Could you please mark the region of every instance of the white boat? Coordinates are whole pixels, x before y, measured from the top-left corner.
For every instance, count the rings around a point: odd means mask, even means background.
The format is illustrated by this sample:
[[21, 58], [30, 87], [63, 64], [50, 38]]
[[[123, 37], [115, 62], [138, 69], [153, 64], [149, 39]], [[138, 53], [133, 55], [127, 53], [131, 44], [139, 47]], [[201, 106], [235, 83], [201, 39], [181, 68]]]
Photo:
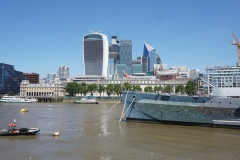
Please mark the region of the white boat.
[[22, 98], [18, 96], [10, 96], [6, 94], [0, 99], [0, 102], [6, 102], [21, 103], [31, 103], [32, 101], [28, 99]]
[[85, 97], [80, 100], [75, 101], [74, 103], [87, 104], [98, 104], [98, 101], [96, 101], [95, 97], [91, 96], [87, 96], [89, 97]]
[[34, 97], [28, 99], [32, 102], [37, 102], [37, 98], [32, 98]]

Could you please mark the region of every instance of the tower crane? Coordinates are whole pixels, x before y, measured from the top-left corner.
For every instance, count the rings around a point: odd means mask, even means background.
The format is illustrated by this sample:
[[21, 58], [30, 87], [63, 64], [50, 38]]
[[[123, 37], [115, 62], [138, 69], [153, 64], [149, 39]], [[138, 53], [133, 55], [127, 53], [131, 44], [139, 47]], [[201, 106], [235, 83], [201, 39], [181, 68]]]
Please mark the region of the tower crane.
[[236, 45], [238, 48], [238, 61], [237, 66], [240, 67], [240, 41], [235, 34], [233, 34], [233, 38], [232, 45]]

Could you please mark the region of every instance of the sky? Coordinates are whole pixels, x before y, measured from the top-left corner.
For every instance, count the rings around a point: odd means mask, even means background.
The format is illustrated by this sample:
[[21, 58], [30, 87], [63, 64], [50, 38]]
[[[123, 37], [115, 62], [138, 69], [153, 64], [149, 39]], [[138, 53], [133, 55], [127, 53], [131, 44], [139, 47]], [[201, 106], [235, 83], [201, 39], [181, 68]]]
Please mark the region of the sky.
[[231, 44], [233, 32], [240, 39], [240, 21], [239, 17], [240, 5], [240, 0], [120, 0], [57, 0], [0, 0], [0, 63], [12, 64], [16, 70], [26, 73], [30, 73], [34, 72], [39, 74], [41, 78], [46, 78], [48, 73], [57, 73], [60, 66], [65, 65], [69, 67], [70, 74], [70, 78], [73, 78], [84, 73], [83, 68], [83, 36], [88, 34], [92, 31], [101, 33], [107, 35], [109, 42], [112, 35], [117, 35], [120, 40], [128, 39], [132, 40], [132, 49], [133, 61], [138, 56], [142, 56], [144, 43], [146, 43], [155, 48], [161, 59], [163, 64], [167, 64], [168, 68], [172, 66], [185, 66], [189, 69], [198, 69], [205, 74], [205, 67], [222, 66], [235, 66], [238, 60], [237, 47]]

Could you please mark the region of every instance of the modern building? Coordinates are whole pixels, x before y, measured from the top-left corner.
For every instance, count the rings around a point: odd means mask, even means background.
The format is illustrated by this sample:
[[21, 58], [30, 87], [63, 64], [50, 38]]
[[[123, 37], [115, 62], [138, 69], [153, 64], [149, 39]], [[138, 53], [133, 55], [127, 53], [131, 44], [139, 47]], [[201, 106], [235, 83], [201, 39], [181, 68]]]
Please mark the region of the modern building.
[[61, 79], [65, 79], [65, 80], [69, 79], [69, 67], [68, 67], [64, 65], [63, 65], [59, 67], [58, 73], [58, 77], [61, 81]]
[[47, 75], [47, 79], [50, 80], [55, 80], [56, 76], [56, 74], [54, 73], [48, 73]]
[[84, 75], [94, 75], [103, 76], [107, 77], [108, 63], [109, 53], [108, 40], [106, 35], [100, 33], [94, 32], [93, 33], [86, 35], [83, 38], [83, 55], [84, 71]]
[[[228, 66], [216, 66], [212, 67], [206, 67], [206, 73], [201, 75], [203, 76], [200, 78], [204, 78], [205, 81], [200, 81], [200, 88], [202, 89], [201, 92], [202, 92], [209, 95], [212, 93], [213, 89], [213, 87], [222, 88], [233, 88], [240, 87], [240, 67]], [[211, 84], [210, 86], [207, 82], [210, 82]]]
[[24, 75], [27, 81], [28, 79], [29, 83], [34, 84], [40, 83], [39, 82], [39, 74], [35, 73], [24, 73]]
[[7, 94], [9, 92], [14, 92], [12, 93], [16, 94], [20, 93], [20, 84], [22, 80], [25, 80], [25, 76], [24, 76], [23, 72], [20, 72], [15, 70], [13, 65], [8, 64], [0, 63], [0, 94]]
[[[143, 64], [143, 68], [145, 73], [149, 72], [149, 71], [153, 71], [154, 69], [154, 64], [162, 64], [161, 60], [159, 56], [156, 51], [156, 49], [146, 43], [144, 43], [143, 56], [142, 62]], [[148, 71], [146, 72], [146, 69]]]
[[109, 45], [109, 53], [108, 68], [108, 77], [112, 77], [115, 74], [116, 70], [116, 64], [119, 64], [119, 48], [118, 44], [120, 42], [118, 41], [116, 36], [112, 36], [112, 41]]
[[119, 43], [119, 48], [120, 60], [120, 64], [126, 64], [127, 66], [131, 66], [132, 62], [132, 41], [130, 40], [120, 40]]

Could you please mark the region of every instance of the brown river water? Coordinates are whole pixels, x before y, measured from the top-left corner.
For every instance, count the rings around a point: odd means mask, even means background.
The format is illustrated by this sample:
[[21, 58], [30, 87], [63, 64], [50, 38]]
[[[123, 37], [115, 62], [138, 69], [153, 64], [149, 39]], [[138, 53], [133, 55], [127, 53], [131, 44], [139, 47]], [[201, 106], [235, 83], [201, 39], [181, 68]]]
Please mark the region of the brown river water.
[[[130, 160], [240, 160], [240, 129], [215, 128], [207, 127], [173, 125], [130, 122], [126, 122], [124, 117], [122, 122], [118, 123], [122, 110], [123, 105], [119, 104], [111, 110], [114, 104], [98, 104], [92, 105], [56, 103], [34, 103], [28, 104], [6, 103], [0, 103], [0, 129], [7, 128], [7, 125], [15, 118], [19, 127], [36, 127], [41, 129], [38, 135], [30, 136], [16, 136], [12, 137], [0, 136], [0, 159], [5, 160], [26, 160], [30, 159], [35, 160]], [[20, 110], [25, 107], [29, 108], [29, 112], [21, 113]], [[57, 137], [52, 134], [57, 131], [61, 134]]]

